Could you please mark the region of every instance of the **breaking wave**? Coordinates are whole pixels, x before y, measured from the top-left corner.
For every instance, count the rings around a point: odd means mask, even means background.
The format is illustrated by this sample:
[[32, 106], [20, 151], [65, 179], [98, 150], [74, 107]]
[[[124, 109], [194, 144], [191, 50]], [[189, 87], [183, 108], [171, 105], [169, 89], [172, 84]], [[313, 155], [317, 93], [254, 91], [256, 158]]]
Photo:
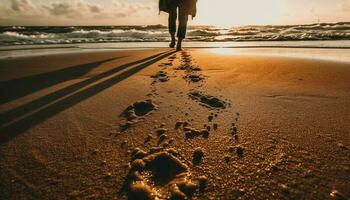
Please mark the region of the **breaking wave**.
[[[94, 43], [113, 42], [161, 42], [168, 41], [169, 37], [168, 32], [166, 27], [162, 25], [154, 25], [150, 26], [107, 26], [85, 27], [0, 27], [0, 45], [47, 44]], [[218, 41], [295, 41], [318, 40], [350, 40], [350, 22], [344, 22], [340, 23], [325, 23], [305, 25], [267, 26], [248, 26], [229, 28], [220, 28], [208, 26], [197, 26], [189, 27], [188, 34], [188, 40], [193, 41], [209, 41], [207, 42]]]

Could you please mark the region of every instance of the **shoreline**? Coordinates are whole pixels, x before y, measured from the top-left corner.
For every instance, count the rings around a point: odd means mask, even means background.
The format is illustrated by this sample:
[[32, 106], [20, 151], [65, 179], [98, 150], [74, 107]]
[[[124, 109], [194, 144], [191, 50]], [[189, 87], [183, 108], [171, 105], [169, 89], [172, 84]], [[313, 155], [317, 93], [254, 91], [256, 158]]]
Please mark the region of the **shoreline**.
[[[350, 47], [323, 47], [301, 46], [251, 46], [205, 47], [189, 47], [185, 45], [184, 49], [193, 50], [208, 50], [214, 53], [221, 54], [244, 55], [264, 56], [273, 57], [284, 57], [299, 58], [319, 60], [339, 62], [350, 62]], [[96, 46], [76, 46], [66, 45], [68, 46], [52, 45], [43, 47], [33, 46], [31, 49], [26, 46], [22, 48], [9, 48], [11, 49], [0, 48], [0, 60], [13, 59], [27, 57], [33, 57], [55, 55], [83, 54], [86, 53], [120, 51], [130, 51], [163, 49], [165, 50], [169, 48], [163, 47], [118, 47], [98, 46], [99, 44], [95, 44]], [[163, 46], [166, 46], [167, 43], [162, 43]]]
[[[324, 47], [337, 48], [350, 48], [350, 40], [313, 40], [287, 41], [289, 40], [283, 41], [194, 41], [188, 40], [183, 44], [190, 48], [201, 47], [207, 48], [233, 47], [269, 47], [313, 47], [320, 48]], [[51, 43], [43, 44], [26, 44], [8, 45], [4, 44], [0, 49], [9, 47], [13, 47], [24, 46], [22, 47], [35, 46], [41, 47], [44, 46], [63, 46], [61, 47], [70, 46], [77, 47], [94, 46], [102, 46], [104, 47], [121, 45], [122, 48], [125, 43], [130, 46], [145, 47], [152, 47], [159, 48], [169, 43], [166, 41], [161, 41], [157, 42], [155, 41], [151, 42], [145, 41], [119, 41], [117, 42], [107, 42], [69, 43], [57, 43], [49, 44]], [[159, 44], [161, 46], [155, 46]]]

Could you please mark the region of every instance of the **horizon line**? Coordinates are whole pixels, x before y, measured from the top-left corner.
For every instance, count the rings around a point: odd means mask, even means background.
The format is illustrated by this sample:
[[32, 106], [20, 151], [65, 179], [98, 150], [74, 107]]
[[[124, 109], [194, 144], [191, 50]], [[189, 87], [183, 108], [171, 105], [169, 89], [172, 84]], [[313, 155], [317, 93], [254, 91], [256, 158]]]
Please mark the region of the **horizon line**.
[[[158, 24], [138, 25], [1, 25], [0, 23], [0, 27], [109, 27], [107, 26], [113, 27], [111, 26], [118, 27], [128, 26], [131, 27], [138, 27], [157, 26], [162, 26], [167, 27], [167, 25], [162, 24]], [[350, 24], [350, 21], [340, 21], [338, 22], [319, 22], [315, 23], [295, 24], [258, 24], [236, 25], [228, 26], [231, 27], [236, 27], [255, 26], [296, 26], [300, 25], [305, 26], [309, 25], [328, 24]], [[211, 24], [205, 25], [198, 24], [196, 25], [189, 25], [189, 27], [204, 26], [221, 27], [223, 26], [215, 25], [209, 25]]]

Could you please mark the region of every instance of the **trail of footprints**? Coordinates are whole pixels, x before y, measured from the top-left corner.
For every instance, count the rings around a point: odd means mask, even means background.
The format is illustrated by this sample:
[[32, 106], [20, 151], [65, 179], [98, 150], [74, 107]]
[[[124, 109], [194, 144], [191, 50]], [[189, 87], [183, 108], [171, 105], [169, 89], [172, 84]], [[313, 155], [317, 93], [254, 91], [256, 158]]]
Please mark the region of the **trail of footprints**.
[[[145, 144], [149, 143], [153, 140], [157, 139], [157, 147], [153, 147], [146, 151], [139, 148], [136, 148], [131, 151], [132, 159], [130, 163], [130, 171], [125, 180], [123, 191], [128, 195], [128, 199], [132, 200], [137, 199], [170, 199], [174, 200], [189, 199], [197, 192], [204, 193], [209, 180], [206, 176], [192, 177], [190, 164], [186, 163], [177, 150], [171, 147], [175, 138], [170, 138], [167, 133], [172, 130], [165, 129], [166, 124], [162, 123], [155, 131], [155, 133], [147, 135], [144, 139]], [[205, 77], [201, 72], [201, 68], [194, 65], [194, 60], [187, 51], [180, 52], [180, 66], [174, 67], [174, 63], [178, 55], [173, 55], [168, 57], [168, 61], [158, 65], [162, 69], [150, 77], [154, 80], [151, 84], [152, 89], [152, 93], [147, 95], [155, 98], [158, 94], [157, 89], [157, 85], [170, 81], [172, 77], [177, 77], [168, 74], [176, 74], [177, 71], [183, 72], [182, 78], [189, 83], [188, 99], [196, 101], [200, 105], [209, 109], [209, 111], [207, 123], [200, 128], [193, 127], [189, 121], [183, 121], [179, 120], [174, 123], [174, 130], [183, 134], [184, 142], [200, 137], [208, 140], [212, 131], [216, 131], [220, 125], [214, 122], [221, 111], [231, 106], [228, 100], [222, 100], [219, 98], [206, 94], [198, 89], [205, 86]], [[124, 132], [135, 123], [151, 114], [158, 107], [151, 98], [147, 100], [136, 102], [129, 106], [121, 115], [124, 119], [119, 128], [119, 132]], [[233, 155], [240, 157], [244, 157], [244, 151], [243, 146], [230, 146], [223, 158], [226, 162], [230, 162]], [[200, 148], [196, 148], [193, 152], [191, 165], [200, 165], [205, 154], [204, 150]], [[238, 131], [238, 123], [240, 114], [236, 113], [235, 119], [229, 131], [234, 141], [239, 142]]]

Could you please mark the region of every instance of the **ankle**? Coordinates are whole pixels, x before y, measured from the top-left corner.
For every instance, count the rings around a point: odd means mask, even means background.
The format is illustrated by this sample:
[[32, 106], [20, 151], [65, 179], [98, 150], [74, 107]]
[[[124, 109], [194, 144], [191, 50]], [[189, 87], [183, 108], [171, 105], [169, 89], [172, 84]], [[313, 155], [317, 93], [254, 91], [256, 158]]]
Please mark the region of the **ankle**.
[[183, 39], [179, 38], [178, 39], [177, 43], [180, 47], [182, 44]]
[[176, 46], [176, 50], [179, 51], [183, 50], [182, 49], [182, 42], [183, 41], [179, 40]]

